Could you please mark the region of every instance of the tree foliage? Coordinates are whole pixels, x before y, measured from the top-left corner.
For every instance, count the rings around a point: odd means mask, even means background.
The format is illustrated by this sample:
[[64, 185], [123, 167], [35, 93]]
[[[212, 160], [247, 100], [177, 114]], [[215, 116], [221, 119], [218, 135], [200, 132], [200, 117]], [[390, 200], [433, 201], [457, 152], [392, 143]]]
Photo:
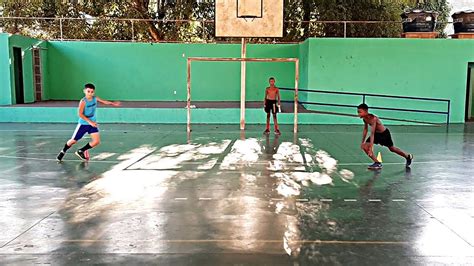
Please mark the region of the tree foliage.
[[[48, 0], [23, 1], [19, 0], [0, 0], [0, 14], [4, 17], [44, 17], [49, 19], [0, 19], [0, 28], [7, 32], [48, 39], [73, 39], [163, 41], [195, 42], [208, 41], [227, 41], [231, 39], [214, 37], [214, 0], [160, 0], [156, 1], [142, 0], [84, 0], [80, 1]], [[315, 0], [284, 0], [284, 36], [281, 41], [300, 41], [310, 37], [398, 37], [401, 32], [400, 15], [405, 9], [417, 7], [438, 11], [440, 15], [437, 30], [442, 33], [450, 11], [446, 0]], [[328, 22], [326, 21], [366, 21], [356, 23]], [[274, 39], [259, 39], [253, 41], [274, 41]], [[384, 23], [371, 23], [367, 21], [388, 21]]]

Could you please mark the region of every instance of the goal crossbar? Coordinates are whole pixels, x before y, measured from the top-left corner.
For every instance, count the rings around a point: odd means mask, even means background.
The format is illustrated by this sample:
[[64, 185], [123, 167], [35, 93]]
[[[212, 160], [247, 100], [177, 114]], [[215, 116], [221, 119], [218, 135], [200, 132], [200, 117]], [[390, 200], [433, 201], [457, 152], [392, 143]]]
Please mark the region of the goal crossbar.
[[[193, 61], [210, 62], [275, 62], [293, 62], [295, 65], [295, 77], [294, 110], [294, 126], [293, 130], [296, 134], [298, 127], [298, 93], [299, 71], [299, 58], [224, 58], [202, 57], [188, 57], [187, 60], [187, 133], [191, 132], [191, 64]], [[245, 122], [245, 101], [244, 97], [241, 97], [241, 124]]]

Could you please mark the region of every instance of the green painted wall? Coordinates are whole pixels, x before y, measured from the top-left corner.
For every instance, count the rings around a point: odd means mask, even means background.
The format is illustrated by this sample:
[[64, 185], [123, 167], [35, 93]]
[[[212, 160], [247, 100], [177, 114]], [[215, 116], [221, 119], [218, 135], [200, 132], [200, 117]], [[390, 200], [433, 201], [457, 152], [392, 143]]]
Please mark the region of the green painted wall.
[[[300, 72], [299, 88], [308, 88], [308, 79], [309, 69], [310, 65], [308, 63], [309, 57], [310, 59], [309, 52], [309, 39], [307, 39], [307, 40], [300, 44], [299, 48]], [[307, 101], [308, 99], [308, 93], [306, 92], [300, 92], [299, 95], [299, 100], [302, 101]]]
[[[300, 44], [248, 45], [247, 57], [300, 57], [300, 88], [334, 91], [368, 93], [422, 97], [446, 98], [452, 100], [451, 122], [464, 122], [467, 72], [468, 62], [474, 62], [474, 40], [359, 39], [309, 39]], [[208, 57], [240, 57], [240, 44], [166, 44], [87, 42], [64, 42], [54, 41], [40, 44], [48, 50], [42, 50], [42, 59], [44, 79], [44, 99], [61, 100], [77, 100], [82, 98], [82, 85], [90, 81], [97, 85], [97, 95], [112, 100], [181, 101], [186, 100], [186, 58], [191, 56]], [[240, 62], [194, 62], [192, 69], [192, 99], [196, 101], [236, 101], [240, 99]], [[0, 38], [0, 51], [8, 50], [0, 54], [0, 104], [9, 104], [14, 101], [11, 69], [10, 76], [5, 70], [10, 64], [9, 60], [14, 46], [21, 47], [25, 53], [23, 58], [25, 89], [27, 101], [33, 101], [33, 85], [30, 47], [39, 41], [25, 37], [2, 34]], [[277, 78], [277, 87], [294, 87], [294, 63], [247, 63], [247, 101], [261, 101], [270, 76]], [[409, 100], [393, 100], [368, 98], [367, 103], [371, 106], [422, 109], [439, 111], [447, 109], [444, 103], [421, 102]], [[306, 93], [300, 93], [300, 100], [357, 105], [363, 100], [359, 97]], [[445, 116], [374, 110], [373, 112], [383, 117], [439, 122], [445, 122]], [[360, 123], [359, 119], [328, 115], [318, 116], [312, 115], [314, 123]], [[353, 115], [357, 111], [352, 108], [307, 106], [312, 109]], [[283, 98], [289, 100], [293, 98], [292, 93], [282, 92]], [[253, 111], [249, 111], [246, 118], [250, 121], [261, 119], [252, 117]], [[205, 111], [206, 116], [212, 111]]]
[[[466, 68], [469, 62], [474, 61], [474, 40], [437, 39], [433, 40], [405, 39], [310, 39], [309, 48], [309, 69], [308, 86], [313, 89], [335, 91], [360, 92], [406, 96], [429, 97], [451, 99], [452, 114], [451, 121], [460, 123], [464, 122], [467, 72]], [[369, 98], [366, 103], [373, 105], [406, 108], [418, 108], [436, 110], [441, 110], [446, 105], [415, 101], [375, 99]], [[438, 122], [445, 121], [443, 116], [374, 110], [374, 113], [384, 116]], [[353, 97], [315, 94], [311, 94], [308, 99], [315, 101], [357, 104], [363, 100]], [[316, 109], [340, 112], [355, 113], [355, 110], [340, 108], [323, 108], [319, 107]]]
[[[186, 57], [240, 57], [240, 44], [157, 44], [135, 43], [51, 42], [49, 46], [48, 79], [51, 99], [62, 100], [75, 100], [82, 97], [82, 86], [87, 82], [91, 82], [97, 85], [97, 94], [104, 98], [126, 100], [143, 100], [184, 101], [186, 97]], [[233, 101], [240, 99], [240, 62], [194, 62], [192, 66], [192, 100]], [[275, 76], [280, 86], [294, 86], [294, 65], [290, 63], [247, 63], [247, 101], [263, 100], [264, 88], [268, 85], [268, 76]], [[298, 57], [298, 45], [248, 45], [248, 57]]]
[[10, 105], [12, 102], [11, 97], [11, 93], [10, 68], [8, 39], [9, 35], [5, 33], [0, 33], [0, 105]]
[[[274, 77], [276, 80], [276, 86], [288, 88], [294, 88], [295, 84], [295, 63], [291, 62], [277, 63], [255, 63], [247, 63], [247, 78], [246, 87], [249, 94], [247, 100], [253, 101], [258, 100], [262, 100], [263, 102], [265, 89], [268, 85], [268, 81], [269, 77]], [[249, 45], [247, 49], [248, 49], [247, 57], [262, 58], [299, 58], [299, 45], [295, 44], [282, 45], [268, 44], [262, 45]], [[281, 91], [281, 95], [283, 99], [292, 100], [294, 96], [292, 92]]]
[[[187, 120], [186, 112], [186, 108], [170, 108], [166, 109], [156, 108], [98, 108], [97, 115], [99, 123], [160, 123], [185, 124]], [[77, 123], [77, 107], [0, 107], [0, 122], [48, 123]], [[191, 118], [192, 124], [235, 124], [237, 129], [240, 119], [240, 112], [238, 108], [212, 109], [203, 109], [193, 109]], [[302, 113], [298, 115], [299, 124], [313, 124], [317, 123], [326, 124], [338, 124], [336, 123], [348, 124], [353, 123], [353, 118], [343, 117], [336, 121], [332, 116], [318, 114]], [[262, 109], [246, 109], [246, 116], [247, 124], [264, 124], [266, 120], [266, 116]], [[283, 113], [278, 115], [278, 122], [281, 124], [288, 124], [292, 125], [294, 117], [292, 113]]]

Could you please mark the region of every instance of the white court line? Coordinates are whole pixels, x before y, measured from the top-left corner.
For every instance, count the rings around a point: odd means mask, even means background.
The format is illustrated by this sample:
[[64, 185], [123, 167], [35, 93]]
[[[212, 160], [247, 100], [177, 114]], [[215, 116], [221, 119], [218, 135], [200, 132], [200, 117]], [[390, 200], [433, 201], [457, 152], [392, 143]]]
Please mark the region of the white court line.
[[[19, 159], [35, 160], [44, 161], [57, 161], [56, 158], [37, 158], [20, 156], [0, 155], [0, 158]], [[93, 161], [88, 161], [89, 163], [93, 162], [102, 163], [119, 163], [124, 162], [121, 160], [91, 160]], [[197, 162], [182, 162], [181, 165], [200, 165], [203, 163]], [[129, 170], [161, 170], [159, 169], [151, 169], [135, 168], [131, 167], [133, 168], [129, 168]], [[70, 160], [66, 159], [61, 161], [65, 162], [69, 161], [74, 162], [84, 162], [81, 160]], [[258, 165], [268, 165], [268, 163], [266, 162], [261, 162], [259, 163], [253, 163], [251, 164]], [[249, 164], [247, 163], [235, 163], [232, 165], [243, 165], [247, 166]], [[292, 166], [302, 166], [302, 164], [298, 164], [294, 163], [295, 164], [287, 164], [285, 165]], [[41, 154], [52, 154], [50, 153], [37, 153], [38, 155]], [[219, 165], [223, 163], [221, 163], [216, 163], [216, 165]], [[167, 172], [168, 169], [163, 170]]]
[[64, 129], [53, 130], [47, 129], [43, 130], [37, 129], [39, 130], [32, 129], [28, 130], [18, 129], [6, 130], [0, 129], [0, 132], [60, 132], [64, 131], [71, 132], [75, 130], [71, 129], [67, 130], [66, 129], [62, 130]]
[[[188, 244], [211, 243], [224, 243], [249, 242], [262, 244], [267, 243], [276, 243], [281, 245], [287, 242], [283, 239], [276, 240], [268, 239], [237, 239], [174, 239], [172, 240], [168, 239], [138, 239], [133, 241], [136, 242], [142, 243], [151, 242], [175, 243], [184, 244]], [[411, 242], [382, 241], [369, 241], [347, 240], [348, 241], [340, 240], [289, 240], [288, 243], [299, 244], [316, 244], [323, 245], [321, 244], [334, 245], [402, 245], [409, 245], [414, 246], [415, 242], [411, 243]], [[53, 239], [49, 239], [49, 241], [60, 243], [112, 243], [118, 242], [114, 239], [66, 239], [68, 240], [61, 239], [57, 240]]]
[[[72, 132], [75, 130], [73, 129], [56, 129], [58, 130], [52, 129], [28, 129], [30, 130], [24, 129], [26, 130], [20, 129], [14, 129], [10, 130], [4, 129], [0, 129], [0, 132]], [[100, 131], [103, 132], [117, 132], [138, 133], [142, 133], [145, 131], [141, 131], [133, 130], [134, 131], [126, 130], [120, 130], [102, 129], [101, 127]], [[146, 133], [150, 132], [161, 133], [177, 133], [176, 131], [150, 130], [146, 130]], [[230, 132], [222, 131], [217, 131], [217, 132], [228, 133]], [[183, 130], [183, 134], [187, 133], [185, 132], [187, 131]], [[136, 124], [127, 124], [130, 125], [138, 125]], [[208, 133], [206, 132], [199, 132], [202, 133]], [[213, 131], [214, 134], [216, 131]], [[2, 123], [4, 122], [0, 122], [0, 124]]]
[[[16, 156], [0, 155], [0, 158], [19, 159], [33, 160], [44, 161], [57, 161], [56, 158], [36, 158], [20, 156]], [[90, 161], [88, 162], [101, 163], [119, 163], [123, 161], [108, 161], [102, 160], [100, 161]], [[61, 161], [68, 162], [66, 161], [75, 162], [84, 162], [81, 160], [63, 160]]]
[[[201, 162], [195, 162], [190, 161], [186, 162], [182, 162], [179, 164], [190, 165], [200, 165], [203, 163]], [[303, 166], [306, 164], [298, 163], [285, 163], [286, 166]], [[250, 164], [255, 165], [268, 165], [268, 162], [253, 162]], [[240, 162], [242, 163], [236, 162], [238, 163], [232, 163], [232, 165], [247, 165], [250, 163], [244, 162]], [[215, 165], [221, 165], [224, 163], [222, 162], [216, 162]]]
[[[432, 132], [396, 132], [393, 134], [410, 135], [417, 135], [421, 134], [434, 135], [453, 135], [451, 136], [458, 135], [474, 135], [474, 133], [450, 133]], [[360, 134], [357, 132], [328, 132], [317, 132], [319, 131], [311, 132], [307, 132], [301, 131], [303, 132], [298, 132], [298, 136], [299, 135], [306, 133], [310, 133], [315, 134], [313, 133], [332, 134]], [[393, 133], [392, 130], [391, 133]]]
[[77, 197], [76, 200], [87, 200], [90, 198], [86, 197]]
[[175, 200], [180, 201], [184, 201], [188, 199], [189, 198], [175, 198]]
[[65, 200], [65, 198], [63, 197], [54, 197], [50, 199], [54, 200]]
[[[17, 147], [10, 147], [14, 150], [10, 150], [10, 151], [3, 154], [4, 156], [8, 156], [27, 149], [31, 147], [26, 146], [26, 147], [19, 146]], [[17, 148], [20, 147], [22, 148]], [[15, 149], [16, 148], [18, 149]]]
[[[0, 158], [19, 159], [37, 160], [42, 161], [56, 161], [56, 159], [54, 158], [37, 158], [21, 156], [0, 155]], [[89, 162], [112, 163], [118, 163], [123, 161], [104, 160], [96, 161], [95, 161], [89, 161]], [[181, 165], [198, 165], [203, 164], [200, 162], [182, 162]], [[304, 164], [296, 163], [285, 163], [285, 165], [290, 166], [304, 166]], [[342, 166], [347, 165], [365, 165], [368, 163], [349, 163], [345, 164], [338, 164]], [[268, 162], [254, 162], [256, 163], [252, 163], [252, 165], [268, 165]], [[137, 168], [137, 169], [132, 167], [130, 170], [160, 170], [158, 169], [149, 169]], [[63, 161], [82, 162], [82, 160], [61, 160]], [[248, 163], [235, 163], [232, 165], [248, 165]], [[403, 163], [383, 163], [386, 164], [405, 164]], [[220, 165], [223, 163], [221, 162], [217, 163], [216, 164], [216, 165]], [[43, 153], [46, 154], [51, 154], [49, 153]], [[450, 161], [444, 161], [447, 162], [452, 162]], [[38, 155], [42, 153], [37, 153]]]
[[19, 165], [15, 166], [15, 167], [4, 170], [1, 170], [1, 172], [6, 173], [14, 171], [23, 167], [23, 165]]
[[40, 198], [42, 197], [34, 196], [30, 196], [32, 197], [28, 197], [27, 199], [34, 200], [42, 199]]
[[[0, 129], [0, 132], [73, 132], [73, 129]], [[314, 134], [341, 134], [358, 135], [360, 132], [336, 131], [299, 131], [298, 135], [309, 133]], [[421, 135], [419, 134], [428, 135], [447, 135], [447, 133], [439, 132], [395, 132], [396, 134], [407, 135]], [[116, 132], [139, 133], [143, 133], [143, 131], [133, 130], [128, 130], [120, 129], [122, 130], [110, 129], [102, 129], [101, 127], [101, 132]], [[223, 131], [217, 130], [215, 131], [211, 128], [208, 132], [204, 131], [193, 132], [193, 133], [204, 134], [208, 134], [209, 132], [223, 134], [235, 133], [231, 130], [227, 131]], [[172, 130], [171, 131], [163, 130], [146, 130], [146, 132], [155, 133], [180, 133]], [[474, 135], [474, 133], [469, 133], [456, 132], [452, 133], [448, 133], [448, 135]], [[249, 133], [260, 133], [260, 131], [246, 131]], [[143, 125], [141, 124], [126, 124], [129, 125]], [[185, 129], [181, 132], [185, 135]], [[427, 125], [419, 125], [424, 127]]]
[[404, 199], [392, 199], [393, 202], [403, 202], [406, 200]]
[[[417, 164], [422, 164], [441, 163], [446, 163], [455, 162], [466, 161], [464, 162], [470, 161], [474, 161], [474, 159], [463, 159], [459, 160], [454, 160], [432, 161], [417, 161], [412, 163], [412, 165]], [[367, 163], [363, 163], [360, 162], [356, 163], [343, 163], [337, 164], [340, 166], [354, 166], [367, 165]], [[181, 165], [200, 165], [203, 163], [201, 162], [182, 162]], [[285, 163], [286, 166], [305, 166], [305, 164], [301, 163]], [[393, 162], [394, 163], [382, 163], [385, 165], [406, 165], [404, 164], [406, 163], [402, 162], [397, 163]], [[268, 162], [253, 162], [250, 164], [255, 165], [268, 165]], [[233, 163], [233, 165], [248, 165], [248, 163]], [[221, 165], [222, 163], [223, 162], [218, 162], [214, 165]], [[157, 169], [147, 169], [149, 170], [159, 170]]]
[[233, 201], [236, 200], [238, 201], [240, 199], [233, 197], [235, 198], [224, 198], [223, 200]]
[[58, 153], [59, 152], [52, 152], [48, 153], [44, 152], [28, 152], [28, 155], [54, 155], [55, 158]]
[[[441, 163], [460, 162], [467, 162], [474, 161], [474, 159], [458, 159], [454, 160], [447, 160], [429, 161], [413, 161], [412, 165], [417, 164], [428, 164], [437, 163], [435, 164]], [[340, 163], [339, 166], [350, 166], [367, 165], [367, 163]], [[399, 163], [383, 163], [383, 165], [405, 165], [404, 161]]]
[[285, 199], [281, 198], [271, 198], [272, 201], [282, 201]]
[[354, 199], [344, 199], [345, 202], [355, 202], [358, 200]]
[[208, 201], [213, 199], [211, 198], [201, 198], [200, 196], [199, 200], [204, 201]]
[[301, 202], [307, 202], [310, 200], [305, 198], [299, 198], [301, 199], [296, 199], [296, 201]]
[[[474, 161], [474, 159], [460, 159], [456, 160], [450, 160], [428, 161], [414, 161], [411, 165], [420, 164], [430, 164], [434, 163], [438, 164], [442, 163], [459, 162], [467, 162]], [[34, 158], [30, 157], [20, 156], [0, 155], [0, 158], [19, 159], [23, 159], [45, 161], [56, 161], [56, 158]], [[124, 161], [114, 160], [94, 160], [88, 162], [101, 163], [119, 163]], [[359, 163], [343, 163], [337, 164], [340, 166], [354, 166], [367, 165], [367, 163], [363, 163], [357, 162]], [[285, 163], [285, 165], [290, 166], [305, 166], [301, 163]], [[196, 162], [184, 162], [180, 165], [196, 165], [202, 163]], [[385, 165], [405, 165], [405, 163], [401, 162], [399, 163], [382, 163]], [[256, 162], [251, 165], [268, 165], [268, 162]], [[132, 168], [129, 170], [159, 170], [157, 169], [142, 169], [140, 168], [136, 169]], [[62, 161], [82, 162], [82, 160], [64, 160]], [[232, 165], [248, 165], [248, 163], [236, 163]], [[221, 161], [220, 163], [216, 163], [216, 165], [221, 165], [222, 163]], [[51, 154], [49, 153], [43, 153], [46, 154]], [[41, 154], [40, 152], [36, 154]]]
[[372, 202], [381, 202], [381, 200], [379, 199], [370, 199], [367, 201]]
[[320, 199], [321, 202], [331, 202], [334, 200], [330, 199]]

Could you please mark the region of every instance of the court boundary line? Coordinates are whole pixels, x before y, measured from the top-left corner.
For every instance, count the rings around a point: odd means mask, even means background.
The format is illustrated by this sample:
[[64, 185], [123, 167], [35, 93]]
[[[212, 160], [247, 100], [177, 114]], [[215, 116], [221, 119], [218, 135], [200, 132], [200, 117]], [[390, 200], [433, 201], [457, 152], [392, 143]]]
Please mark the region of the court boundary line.
[[418, 203], [418, 201], [415, 201], [415, 205], [417, 206], [427, 214], [434, 218], [435, 220], [445, 227], [455, 235], [470, 246], [470, 247], [474, 247], [474, 245], [462, 236], [456, 231], [449, 226], [440, 219], [427, 210], [427, 209]]
[[49, 214], [37, 221], [36, 222], [21, 233], [1, 246], [0, 245], [0, 249], [5, 247], [28, 232], [34, 227], [36, 226], [44, 220], [48, 218], [55, 213], [57, 212], [55, 211], [51, 212]]
[[[411, 245], [417, 242], [402, 241], [366, 240], [302, 240], [262, 239], [174, 239], [176, 240], [168, 239], [143, 239], [139, 240], [133, 240], [136, 242], [142, 242], [140, 243], [149, 242], [176, 243], [216, 243], [239, 242], [246, 242], [269, 243], [282, 244], [286, 242], [288, 243], [305, 244], [317, 244], [340, 245]], [[75, 239], [59, 240], [49, 239], [48, 241], [54, 242], [69, 243], [100, 243], [115, 242], [118, 240], [112, 239], [108, 240], [104, 239]]]
[[[458, 159], [448, 160], [426, 161], [414, 161], [411, 166], [418, 164], [445, 163], [456, 162], [462, 161], [463, 162], [469, 162], [474, 161], [474, 159], [469, 159], [465, 158], [460, 160]], [[0, 155], [0, 158], [15, 159], [37, 160], [40, 161], [58, 161], [54, 158], [39, 158], [20, 156]], [[99, 160], [95, 161], [89, 161], [85, 163], [121, 163], [127, 160], [118, 160], [114, 161], [110, 160]], [[355, 163], [339, 163], [338, 166], [360, 166], [364, 165], [364, 166], [369, 164], [369, 162], [363, 163], [365, 162], [359, 162]], [[231, 165], [241, 165], [245, 166], [252, 165], [266, 165], [270, 162], [256, 162], [252, 163], [236, 163]], [[382, 165], [405, 165], [405, 162], [387, 162]], [[197, 165], [199, 162], [183, 162], [185, 163], [180, 163], [180, 165]], [[124, 170], [129, 170], [127, 171], [136, 170], [164, 170], [162, 169], [121, 169]], [[286, 165], [293, 166], [304, 166], [303, 164], [285, 163]], [[79, 160], [63, 160], [63, 162], [83, 162], [85, 161]], [[151, 154], [147, 154], [143, 157], [149, 156]], [[173, 169], [177, 171], [181, 169], [179, 169]], [[218, 163], [215, 164], [218, 165]]]
[[[451, 135], [474, 135], [474, 133], [464, 132], [445, 133], [439, 132], [402, 132], [392, 131], [392, 133], [399, 134], [411, 135], [428, 134]], [[314, 134], [314, 133], [331, 134], [360, 134], [359, 131], [350, 132], [344, 131], [310, 131], [300, 130], [296, 133], [288, 132], [288, 135], [309, 133]], [[0, 132], [71, 132], [71, 130], [8, 130], [4, 130], [0, 129]], [[192, 134], [209, 134], [209, 131], [216, 134], [227, 134], [231, 133], [240, 134], [239, 132], [233, 130], [225, 131], [211, 131], [213, 130], [206, 131], [197, 131], [193, 130]], [[111, 130], [101, 129], [101, 132], [122, 132], [123, 134], [134, 133], [142, 133], [145, 131], [139, 131], [131, 130], [133, 131], [115, 130]], [[147, 130], [146, 133], [166, 133], [170, 134], [172, 133], [176, 133], [176, 131], [160, 130]], [[252, 130], [246, 129], [246, 133], [262, 133], [258, 130]], [[317, 127], [318, 125], [311, 124], [312, 125], [307, 125], [303, 124], [302, 126], [313, 126]], [[258, 125], [262, 126], [265, 124], [250, 124], [258, 126]], [[45, 138], [57, 138], [50, 136], [45, 136]], [[391, 127], [394, 125], [389, 125], [386, 127]], [[328, 126], [326, 125], [319, 125], [320, 126]], [[358, 126], [356, 125], [348, 125], [351, 126]], [[135, 125], [133, 124], [126, 124], [129, 125]], [[333, 125], [336, 126], [342, 126], [340, 125]], [[285, 124], [281, 125], [285, 127]], [[185, 134], [184, 132], [180, 134]]]

